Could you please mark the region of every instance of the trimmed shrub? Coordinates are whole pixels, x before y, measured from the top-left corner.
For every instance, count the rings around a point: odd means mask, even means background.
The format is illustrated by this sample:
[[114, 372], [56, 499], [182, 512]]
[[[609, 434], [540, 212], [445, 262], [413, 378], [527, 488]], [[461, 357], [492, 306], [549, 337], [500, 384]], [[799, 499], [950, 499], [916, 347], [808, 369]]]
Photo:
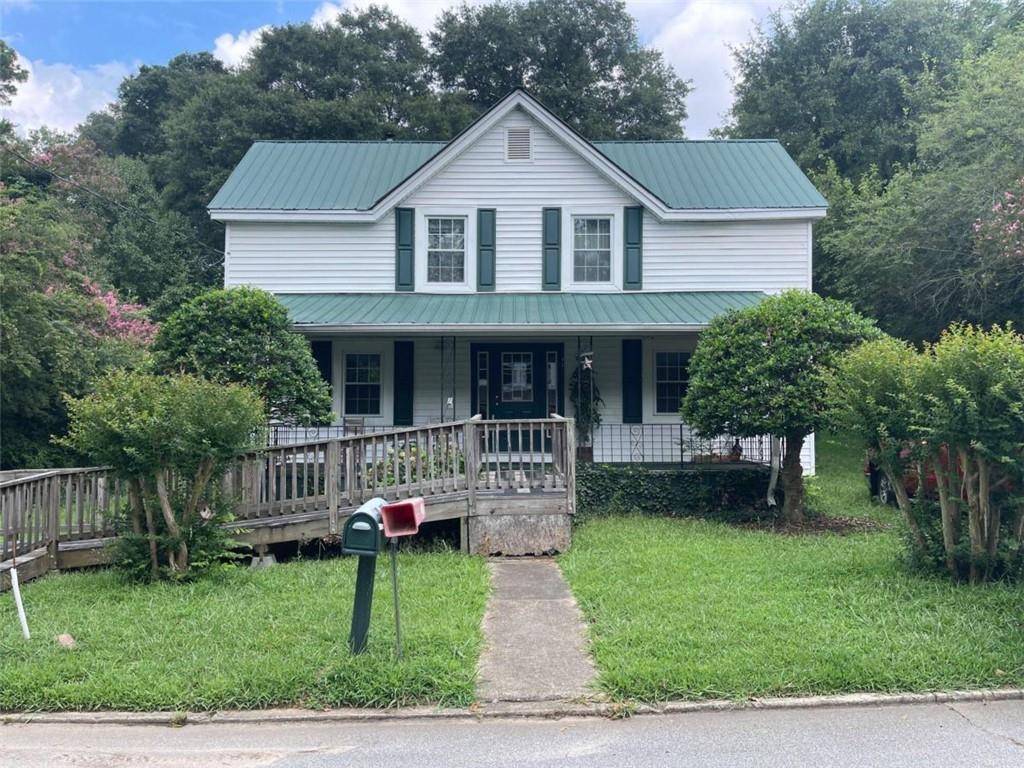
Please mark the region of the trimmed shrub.
[[769, 480], [769, 468], [758, 465], [725, 468], [714, 466], [679, 469], [658, 469], [637, 465], [578, 464], [576, 472], [577, 521], [614, 512], [635, 512], [652, 515], [676, 517], [699, 517], [729, 522], [744, 522], [777, 517], [780, 507], [769, 508], [765, 502], [765, 493]]

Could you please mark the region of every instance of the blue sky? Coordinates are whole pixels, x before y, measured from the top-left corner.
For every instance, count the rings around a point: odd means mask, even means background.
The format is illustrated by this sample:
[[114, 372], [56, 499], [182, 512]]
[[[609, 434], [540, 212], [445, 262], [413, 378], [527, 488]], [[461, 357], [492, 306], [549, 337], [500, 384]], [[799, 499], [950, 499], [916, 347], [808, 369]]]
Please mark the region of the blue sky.
[[[119, 81], [143, 63], [162, 63], [181, 51], [211, 50], [229, 65], [236, 65], [258, 39], [261, 26], [327, 21], [343, 7], [364, 5], [356, 0], [276, 0], [156, 2], [145, 0], [67, 2], [63, 0], [0, 0], [0, 35], [18, 52], [21, 62], [31, 73], [5, 114], [24, 130], [44, 124], [66, 130], [112, 99]], [[692, 79], [696, 89], [688, 100], [690, 116], [686, 126], [688, 136], [700, 138], [719, 123], [730, 102], [728, 45], [745, 40], [754, 26], [776, 3], [771, 0], [626, 0], [630, 10], [638, 20], [642, 42], [660, 49], [682, 77]], [[385, 0], [385, 4], [420, 30], [427, 31], [440, 10], [455, 4], [457, 0]]]

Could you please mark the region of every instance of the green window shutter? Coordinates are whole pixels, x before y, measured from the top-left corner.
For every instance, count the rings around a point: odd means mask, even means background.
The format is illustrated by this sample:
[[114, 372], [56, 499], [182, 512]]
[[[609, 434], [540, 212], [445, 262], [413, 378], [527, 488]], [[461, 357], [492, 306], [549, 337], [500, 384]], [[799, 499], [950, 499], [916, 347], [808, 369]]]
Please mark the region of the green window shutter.
[[542, 236], [543, 252], [542, 275], [542, 290], [560, 291], [561, 223], [561, 208], [544, 208], [542, 212]]
[[495, 291], [496, 251], [496, 209], [477, 209], [477, 291]]
[[643, 417], [642, 374], [642, 341], [638, 339], [623, 339], [622, 344], [622, 423], [642, 423]]
[[394, 341], [393, 393], [393, 425], [398, 426], [409, 426], [413, 424], [414, 383], [414, 343], [410, 341]]
[[642, 251], [643, 229], [643, 207], [624, 207], [624, 273], [623, 288], [627, 290], [642, 290]]
[[413, 291], [415, 287], [414, 268], [414, 234], [415, 226], [414, 222], [415, 212], [412, 208], [395, 208], [396, 220], [395, 224], [396, 240], [396, 268], [395, 272], [396, 280], [395, 291]]

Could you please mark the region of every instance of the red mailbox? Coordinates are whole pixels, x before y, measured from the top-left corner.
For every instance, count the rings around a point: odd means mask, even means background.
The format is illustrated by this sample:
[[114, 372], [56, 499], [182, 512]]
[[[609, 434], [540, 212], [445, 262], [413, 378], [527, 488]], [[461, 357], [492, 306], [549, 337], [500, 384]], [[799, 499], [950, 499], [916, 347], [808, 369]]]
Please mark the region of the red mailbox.
[[414, 535], [425, 518], [425, 507], [423, 498], [416, 497], [387, 504], [380, 509], [385, 536], [389, 538]]

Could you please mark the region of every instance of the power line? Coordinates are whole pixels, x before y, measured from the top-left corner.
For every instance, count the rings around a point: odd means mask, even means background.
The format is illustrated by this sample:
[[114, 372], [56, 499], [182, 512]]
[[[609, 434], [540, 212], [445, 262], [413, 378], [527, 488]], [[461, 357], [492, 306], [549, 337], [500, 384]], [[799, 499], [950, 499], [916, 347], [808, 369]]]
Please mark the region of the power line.
[[[145, 213], [106, 196], [72, 179], [63, 176], [51, 169], [22, 154], [8, 145], [4, 145], [3, 149], [28, 164], [51, 175], [55, 178], [79, 189], [110, 205], [114, 206], [130, 214], [138, 216], [157, 226], [162, 226], [163, 223]], [[218, 260], [224, 256], [222, 251], [209, 245], [192, 233], [176, 229], [176, 233], [182, 235], [195, 243], [218, 256]]]

